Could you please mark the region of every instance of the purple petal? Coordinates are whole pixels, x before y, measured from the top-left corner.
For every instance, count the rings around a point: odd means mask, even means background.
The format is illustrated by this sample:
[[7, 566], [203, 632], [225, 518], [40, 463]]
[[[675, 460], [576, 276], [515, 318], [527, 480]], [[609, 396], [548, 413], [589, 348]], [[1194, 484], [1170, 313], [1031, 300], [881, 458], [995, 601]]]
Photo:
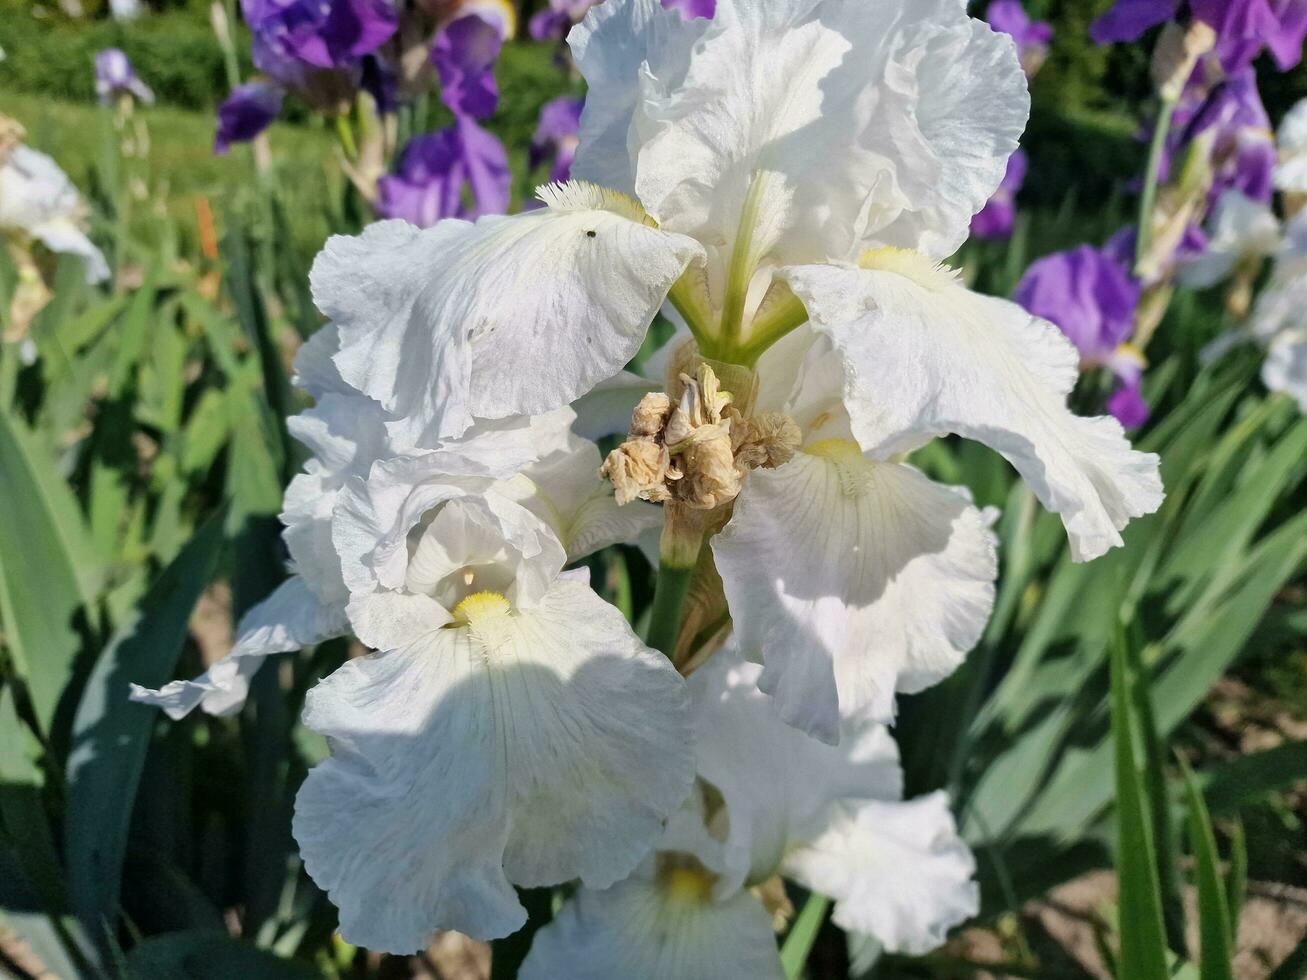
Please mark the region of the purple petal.
[[401, 218], [421, 227], [428, 227], [447, 217], [474, 218], [483, 214], [503, 212], [508, 206], [511, 179], [506, 152], [499, 140], [467, 118], [461, 118], [450, 128], [412, 139], [402, 153], [395, 172], [379, 180], [378, 213], [384, 217]]
[[670, 10], [674, 10], [680, 13], [683, 19], [687, 20], [700, 19], [712, 19], [715, 13], [716, 0], [661, 0], [663, 8]]
[[456, 115], [484, 118], [494, 113], [498, 100], [498, 89], [493, 70], [502, 45], [501, 25], [473, 14], [458, 18], [444, 27], [437, 35], [431, 56], [442, 83], [442, 99]]
[[547, 41], [562, 41], [573, 22], [567, 12], [550, 7], [542, 10], [532, 16], [529, 23], [529, 33], [534, 40], [542, 42]]
[[1299, 64], [1302, 59], [1304, 42], [1307, 37], [1307, 0], [1270, 0], [1279, 24], [1267, 42], [1273, 57], [1281, 70], [1285, 71]]
[[1009, 159], [1004, 177], [993, 197], [973, 219], [971, 225], [971, 232], [974, 237], [989, 240], [1007, 239], [1011, 235], [1015, 220], [1015, 199], [1024, 183], [1028, 170], [1028, 157], [1024, 150], [1018, 148]]
[[1108, 401], [1107, 410], [1127, 429], [1134, 429], [1146, 423], [1150, 415], [1150, 408], [1143, 399], [1139, 381], [1137, 380], [1132, 383], [1120, 385]]
[[1103, 363], [1131, 333], [1141, 289], [1121, 264], [1105, 252], [1086, 245], [1070, 251], [1053, 254], [1038, 261], [1029, 268], [1015, 291], [1015, 300], [1030, 312], [1056, 324], [1078, 349], [1087, 364]]
[[1016, 209], [1011, 201], [994, 199], [986, 203], [983, 209], [973, 217], [970, 228], [972, 236], [985, 240], [1003, 240], [1010, 237], [1014, 228]]
[[1090, 33], [1094, 43], [1101, 45], [1136, 41], [1150, 28], [1172, 19], [1176, 16], [1179, 0], [1117, 0], [1116, 4], [1091, 24]]
[[581, 113], [584, 105], [583, 100], [565, 96], [551, 100], [542, 107], [537, 126], [530, 145], [529, 166], [532, 171], [551, 155], [554, 159], [550, 179], [556, 181], [567, 180], [577, 147]]
[[226, 153], [232, 143], [249, 141], [267, 128], [280, 112], [283, 98], [281, 89], [274, 85], [263, 82], [253, 82], [237, 87], [218, 109], [218, 125], [214, 143], [214, 152], [221, 155]]
[[100, 102], [107, 104], [118, 95], [128, 94], [146, 104], [152, 104], [154, 100], [153, 92], [137, 76], [126, 54], [118, 48], [108, 48], [97, 53], [95, 57], [95, 86]]

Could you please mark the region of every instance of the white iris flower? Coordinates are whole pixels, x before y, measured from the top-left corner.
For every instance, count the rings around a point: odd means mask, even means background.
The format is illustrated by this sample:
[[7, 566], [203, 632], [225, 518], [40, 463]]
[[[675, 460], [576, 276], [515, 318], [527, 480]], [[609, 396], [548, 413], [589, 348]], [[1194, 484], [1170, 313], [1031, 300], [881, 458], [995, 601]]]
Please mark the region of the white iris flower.
[[20, 144], [12, 147], [6, 156], [0, 155], [0, 233], [25, 235], [35, 239], [54, 252], [76, 255], [84, 259], [86, 279], [90, 284], [109, 278], [110, 272], [103, 253], [90, 240], [82, 229], [85, 210], [80, 196], [73, 184], [52, 158], [45, 154]]
[[684, 682], [665, 658], [641, 644], [619, 612], [589, 589], [584, 573], [561, 573], [566, 552], [549, 527], [520, 505], [498, 495], [459, 496], [437, 482], [406, 479], [404, 460], [396, 468], [376, 467], [366, 487], [350, 487], [334, 522], [353, 590], [349, 616], [361, 640], [385, 652], [350, 661], [310, 692], [304, 722], [329, 738], [333, 756], [311, 772], [297, 799], [294, 829], [308, 871], [340, 908], [342, 934], [351, 942], [396, 953], [422, 949], [436, 928], [454, 929], [482, 939], [504, 936], [519, 928], [527, 918], [511, 886], [546, 886], [576, 879], [601, 889], [627, 876], [654, 845], [664, 819], [683, 802], [693, 777]]
[[[512, 887], [581, 882], [572, 900], [538, 936], [523, 977], [779, 978], [770, 914], [756, 893], [782, 874], [835, 899], [835, 920], [896, 950], [928, 950], [977, 908], [973, 862], [940, 795], [904, 803], [896, 749], [886, 730], [897, 691], [918, 691], [949, 674], [978, 640], [992, 607], [996, 562], [991, 520], [962, 491], [933, 483], [904, 459], [931, 439], [952, 433], [999, 451], [1066, 526], [1074, 559], [1088, 560], [1121, 543], [1120, 529], [1162, 501], [1156, 458], [1132, 450], [1114, 419], [1078, 419], [1065, 406], [1079, 358], [1061, 332], [1010, 303], [975, 295], [939, 264], [967, 238], [970, 220], [997, 188], [1029, 113], [1025, 79], [1012, 39], [967, 16], [963, 0], [719, 0], [713, 20], [686, 20], [657, 0], [607, 0], [569, 38], [589, 88], [572, 182], [542, 189], [542, 210], [420, 229], [393, 220], [329, 242], [312, 270], [313, 299], [332, 323], [300, 353], [298, 375], [317, 402], [291, 429], [314, 453], [285, 498], [292, 578], [243, 622], [234, 654], [199, 679], [136, 695], [170, 710], [235, 710], [258, 657], [349, 631], [378, 653], [351, 660], [308, 694], [305, 723], [328, 738], [333, 755], [310, 774], [297, 800], [294, 830], [309, 872], [339, 907], [344, 938], [382, 951], [413, 952], [439, 927], [495, 939], [526, 921]], [[565, 564], [606, 545], [633, 541], [662, 523], [665, 564], [655, 611], [693, 599], [707, 636], [734, 630], [730, 646], [677, 651], [680, 614], [655, 615], [651, 637], [691, 678], [693, 718], [681, 675]], [[687, 334], [667, 351], [667, 393], [623, 372], [666, 301]], [[594, 435], [628, 390], [644, 394], [625, 443], [603, 464], [619, 493], [600, 481]]]
[[522, 971], [523, 980], [626, 978], [638, 980], [778, 978], [783, 975], [763, 901], [765, 883], [779, 873], [835, 900], [834, 920], [844, 927], [875, 936], [889, 950], [918, 953], [939, 946], [949, 928], [977, 913], [974, 860], [957, 833], [943, 793], [904, 802], [896, 747], [885, 728], [875, 724], [849, 725], [840, 747], [825, 746], [778, 721], [756, 685], [758, 669], [728, 647], [690, 679], [700, 791], [669, 826], [658, 851], [632, 877], [607, 890], [581, 889], [537, 935]]

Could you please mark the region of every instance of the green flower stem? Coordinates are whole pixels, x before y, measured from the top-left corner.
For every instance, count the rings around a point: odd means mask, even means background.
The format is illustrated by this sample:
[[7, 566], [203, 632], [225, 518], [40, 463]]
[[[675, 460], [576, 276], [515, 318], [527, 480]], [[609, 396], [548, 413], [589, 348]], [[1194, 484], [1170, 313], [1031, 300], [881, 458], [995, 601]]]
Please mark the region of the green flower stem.
[[346, 113], [337, 113], [335, 119], [336, 133], [341, 146], [348, 160], [353, 161], [358, 158], [358, 151], [350, 121]]
[[1160, 179], [1161, 164], [1176, 105], [1176, 100], [1162, 98], [1149, 153], [1142, 196], [1141, 196], [1135, 261], [1137, 266], [1143, 262], [1152, 244], [1153, 219]]
[[660, 544], [660, 561], [647, 639], [648, 644], [672, 659], [681, 627], [682, 611], [703, 542], [704, 530], [701, 514], [674, 503], [665, 504], [665, 521]]

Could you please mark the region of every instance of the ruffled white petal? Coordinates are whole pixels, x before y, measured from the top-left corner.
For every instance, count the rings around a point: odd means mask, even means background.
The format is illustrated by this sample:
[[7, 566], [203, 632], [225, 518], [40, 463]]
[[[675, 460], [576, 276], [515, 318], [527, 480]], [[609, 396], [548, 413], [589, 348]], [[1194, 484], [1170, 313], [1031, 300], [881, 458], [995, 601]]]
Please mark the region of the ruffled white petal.
[[340, 349], [334, 360], [344, 380], [376, 400], [396, 418], [392, 433], [411, 444], [429, 447], [465, 432], [474, 420], [547, 412], [562, 407], [622, 368], [640, 346], [648, 326], [673, 283], [701, 252], [697, 242], [650, 227], [639, 207], [627, 198], [575, 183], [546, 189], [547, 208], [509, 217], [489, 216], [474, 224], [448, 219], [423, 232], [399, 222], [381, 222], [355, 238], [332, 238], [315, 264], [312, 276], [315, 300], [339, 329]]
[[1303, 413], [1307, 413], [1307, 328], [1296, 328], [1281, 332], [1270, 343], [1262, 370], [1263, 382], [1269, 390], [1286, 394], [1294, 399]]
[[591, 7], [583, 21], [573, 28], [567, 39], [574, 60], [587, 82], [587, 95], [580, 125], [580, 141], [571, 170], [572, 177], [629, 194], [635, 195], [635, 159], [629, 147], [631, 123], [644, 90], [667, 91], [682, 85], [693, 46], [710, 23], [705, 19], [684, 20], [677, 12], [665, 9], [660, 0], [620, 0]]
[[493, 491], [515, 501], [536, 515], [551, 528], [565, 547], [569, 561], [574, 561], [614, 544], [635, 542], [645, 531], [662, 526], [662, 509], [640, 501], [620, 507], [615, 500], [612, 485], [598, 475], [602, 460], [598, 446], [586, 439], [570, 434], [559, 449], [525, 468], [515, 477], [495, 487]]
[[1279, 248], [1281, 240], [1280, 223], [1269, 205], [1252, 199], [1234, 189], [1225, 192], [1219, 200], [1211, 223], [1208, 245], [1201, 254], [1182, 263], [1177, 270], [1177, 278], [1183, 283], [1195, 288], [1208, 288], [1226, 279], [1242, 261], [1271, 256]]
[[105, 256], [72, 219], [61, 217], [40, 223], [31, 229], [32, 235], [53, 252], [80, 256], [84, 261], [86, 282], [93, 284], [107, 280], [111, 273]]
[[655, 843], [663, 820], [683, 802], [693, 779], [683, 683], [667, 660], [642, 645], [617, 611], [576, 580], [561, 577], [533, 609], [473, 619], [470, 626], [434, 630], [403, 648], [350, 661], [309, 693], [304, 723], [329, 738], [333, 756], [310, 773], [297, 798], [294, 831], [309, 872], [340, 909], [341, 934], [352, 943], [403, 954], [422, 948], [435, 928], [450, 928], [481, 938], [501, 937], [520, 927], [526, 917], [509, 883], [538, 887], [578, 878], [604, 888], [630, 873]]
[[80, 221], [84, 208], [79, 194], [67, 176], [50, 156], [23, 145], [12, 148], [6, 161], [0, 167], [0, 230], [23, 232], [39, 240], [52, 251], [79, 255], [85, 260], [87, 281], [93, 283], [107, 279], [109, 271], [105, 257], [81, 230]]
[[491, 427], [445, 449], [375, 462], [367, 479], [351, 477], [341, 489], [331, 515], [333, 548], [337, 556], [343, 580], [351, 593], [369, 593], [378, 587], [393, 589], [403, 586], [408, 567], [408, 535], [423, 517], [443, 503], [460, 496], [483, 493], [499, 480], [510, 479], [516, 472], [536, 459], [542, 448], [531, 443], [537, 428], [528, 425], [505, 430]]
[[1277, 141], [1280, 157], [1274, 176], [1274, 183], [1278, 190], [1293, 193], [1307, 193], [1307, 100], [1301, 100], [1284, 116], [1277, 134]]
[[361, 395], [323, 392], [315, 407], [287, 420], [290, 433], [313, 453], [301, 472], [292, 479], [285, 492], [281, 520], [285, 527], [283, 538], [290, 554], [292, 566], [322, 603], [342, 608], [349, 597], [331, 537], [331, 517], [339, 490], [348, 479], [366, 477], [374, 461], [394, 456], [394, 446], [386, 434], [384, 414], [377, 403]]
[[581, 888], [563, 907], [557, 916], [537, 933], [520, 973], [522, 980], [778, 980], [784, 977], [768, 913], [752, 893], [744, 890], [718, 902], [694, 895], [676, 895], [650, 868], [604, 891]]
[[994, 539], [983, 517], [962, 494], [936, 484], [908, 466], [866, 460], [853, 443], [841, 440], [812, 446], [782, 467], [751, 473], [737, 501], [731, 522], [712, 544], [742, 651], [765, 664], [758, 685], [773, 696], [782, 720], [828, 742], [838, 741], [841, 718], [892, 721], [895, 692], [920, 690], [950, 674], [980, 637], [992, 605], [996, 563]]
[[[747, 240], [751, 266], [850, 259], [868, 244], [906, 245], [943, 258], [967, 238], [969, 221], [996, 189], [1023, 130], [1029, 106], [1025, 79], [1011, 39], [968, 17], [957, 0], [803, 0], [794, 4], [755, 0], [719, 0], [714, 17], [690, 54], [687, 70], [661, 73], [630, 63], [627, 72], [640, 71], [640, 91], [626, 140], [636, 155], [636, 195], [663, 227], [695, 237], [710, 248], [710, 283], [720, 289], [733, 244]], [[623, 18], [615, 11], [604, 24]]]
[[924, 954], [943, 944], [949, 930], [975, 915], [979, 909], [979, 890], [974, 880], [975, 858], [958, 835], [946, 794], [941, 792], [899, 803], [869, 802], [857, 804], [839, 816], [822, 836], [789, 856], [785, 873], [811, 889], [835, 899], [833, 920], [845, 930], [870, 934], [892, 952]]
[[267, 655], [298, 650], [344, 634], [349, 628], [342, 607], [329, 606], [320, 602], [301, 577], [292, 575], [267, 598], [250, 609], [238, 625], [236, 642], [229, 654], [209, 667], [205, 673], [190, 681], [176, 680], [155, 691], [133, 684], [130, 690], [131, 700], [160, 707], [172, 718], [178, 719], [200, 706], [210, 715], [227, 715], [238, 711], [244, 703], [250, 680]]
[[1032, 317], [1014, 303], [974, 294], [918, 256], [900, 254], [884, 260], [902, 265], [903, 271], [816, 266], [786, 270], [786, 278], [801, 297], [816, 328], [832, 339], [846, 366], [845, 400], [857, 440], [867, 452], [881, 459], [913, 449], [934, 436], [954, 433], [986, 443], [1011, 462], [1046, 507], [1062, 516], [1075, 561], [1089, 560], [1121, 544], [1120, 530], [1133, 518], [1155, 511], [1163, 499], [1157, 456], [1132, 450], [1119, 423], [1110, 417], [1081, 418], [1070, 413], [1065, 400], [1078, 375], [1078, 354], [1054, 325]]
[[[759, 665], [745, 662], [733, 644], [720, 651], [689, 679], [698, 774], [718, 791], [724, 804], [725, 850], [716, 894], [724, 898], [745, 884], [756, 884], [776, 874], [789, 848], [818, 836], [827, 826], [836, 803], [844, 799], [898, 800], [903, 793], [897, 748], [887, 729], [879, 724], [846, 724], [839, 747], [825, 745], [777, 719], [769, 698], [758, 689]], [[707, 863], [712, 856], [696, 846], [691, 852]]]

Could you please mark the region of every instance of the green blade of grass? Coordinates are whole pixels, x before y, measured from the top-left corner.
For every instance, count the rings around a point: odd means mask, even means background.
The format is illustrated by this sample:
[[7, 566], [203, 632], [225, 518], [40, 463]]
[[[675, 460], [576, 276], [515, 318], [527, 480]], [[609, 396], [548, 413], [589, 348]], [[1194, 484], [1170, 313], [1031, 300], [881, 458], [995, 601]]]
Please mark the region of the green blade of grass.
[[783, 945], [781, 953], [782, 966], [787, 980], [797, 980], [802, 976], [806, 963], [825, 918], [831, 901], [825, 896], [813, 893], [809, 896], [788, 934]]
[[1124, 636], [1119, 635], [1111, 650], [1111, 726], [1114, 745], [1119, 836], [1117, 862], [1120, 892], [1120, 979], [1125, 980], [1168, 980], [1165, 951], [1166, 943], [1151, 827], [1146, 811], [1142, 782], [1136, 761], [1133, 712]]
[[1234, 980], [1231, 965], [1230, 919], [1224, 883], [1220, 875], [1218, 854], [1209, 814], [1193, 774], [1181, 759], [1186, 791], [1189, 833], [1195, 860], [1198, 896], [1200, 951], [1200, 980]]

